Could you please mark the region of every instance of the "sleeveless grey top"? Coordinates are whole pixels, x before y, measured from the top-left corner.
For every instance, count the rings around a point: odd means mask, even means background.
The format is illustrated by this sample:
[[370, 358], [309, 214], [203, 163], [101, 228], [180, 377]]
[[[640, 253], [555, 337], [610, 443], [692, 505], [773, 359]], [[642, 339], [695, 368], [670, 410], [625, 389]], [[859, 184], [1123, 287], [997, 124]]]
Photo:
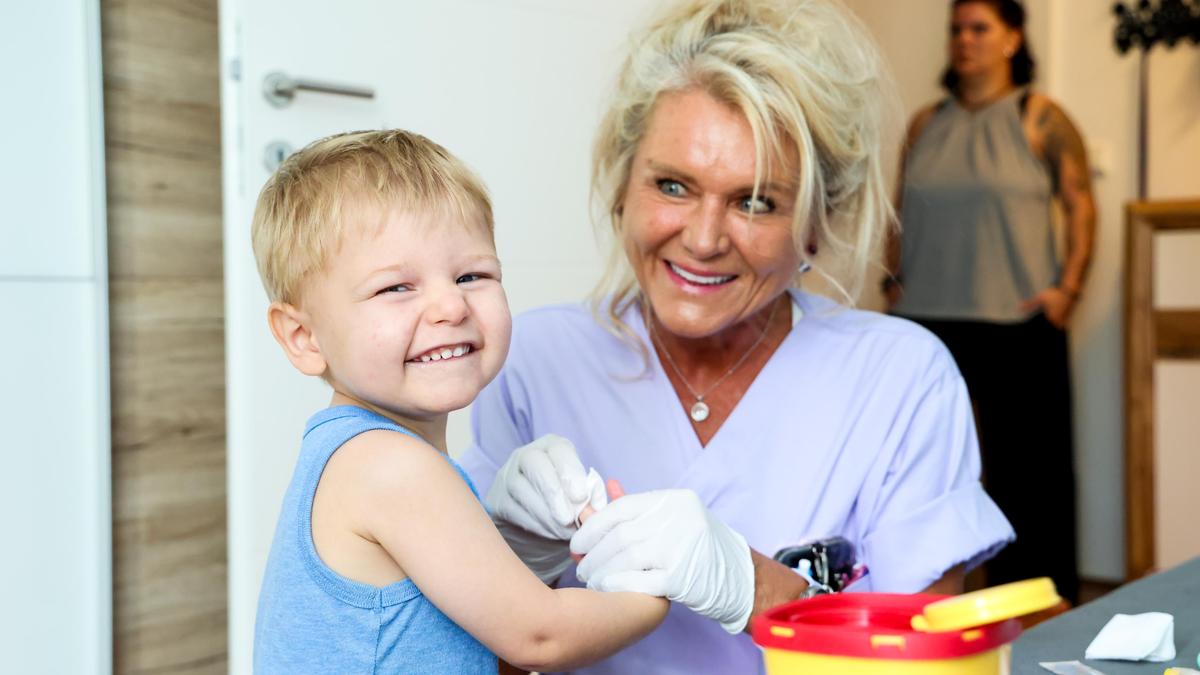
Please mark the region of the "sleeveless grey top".
[[1052, 217], [1053, 183], [1047, 166], [1032, 150], [1022, 128], [1020, 102], [1024, 89], [1019, 89], [974, 112], [966, 110], [952, 96], [935, 113], [913, 145], [907, 158], [901, 214], [903, 295], [893, 312], [917, 318], [971, 320], [1010, 323], [1027, 320], [1031, 313], [1019, 311], [1020, 302], [1057, 283], [1060, 274]]

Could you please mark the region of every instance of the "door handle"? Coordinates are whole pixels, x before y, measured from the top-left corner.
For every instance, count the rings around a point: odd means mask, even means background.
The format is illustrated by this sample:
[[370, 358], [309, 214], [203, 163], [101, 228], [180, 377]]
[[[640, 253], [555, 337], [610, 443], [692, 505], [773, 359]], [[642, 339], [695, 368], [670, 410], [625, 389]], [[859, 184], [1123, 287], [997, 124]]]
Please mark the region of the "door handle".
[[293, 78], [281, 72], [276, 71], [269, 74], [264, 78], [263, 87], [263, 92], [266, 99], [271, 105], [277, 108], [284, 108], [291, 104], [297, 91], [307, 91], [360, 98], [372, 99], [376, 96], [373, 88], [362, 86], [313, 80], [304, 78]]

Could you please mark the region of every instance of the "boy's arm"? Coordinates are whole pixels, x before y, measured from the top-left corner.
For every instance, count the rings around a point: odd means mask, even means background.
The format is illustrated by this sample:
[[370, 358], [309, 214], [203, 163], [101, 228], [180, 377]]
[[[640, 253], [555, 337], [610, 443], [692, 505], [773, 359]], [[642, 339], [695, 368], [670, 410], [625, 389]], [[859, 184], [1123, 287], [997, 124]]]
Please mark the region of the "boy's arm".
[[381, 545], [430, 600], [450, 618], [510, 664], [538, 671], [571, 669], [604, 658], [649, 633], [664, 619], [668, 604], [665, 600], [632, 593], [603, 594], [580, 589], [549, 589], [510, 550], [481, 505], [451, 465], [425, 444], [399, 434], [368, 432], [338, 451], [359, 486], [351, 512], [367, 533]]
[[513, 666], [502, 660], [500, 660], [498, 666], [498, 675], [529, 675], [529, 671]]

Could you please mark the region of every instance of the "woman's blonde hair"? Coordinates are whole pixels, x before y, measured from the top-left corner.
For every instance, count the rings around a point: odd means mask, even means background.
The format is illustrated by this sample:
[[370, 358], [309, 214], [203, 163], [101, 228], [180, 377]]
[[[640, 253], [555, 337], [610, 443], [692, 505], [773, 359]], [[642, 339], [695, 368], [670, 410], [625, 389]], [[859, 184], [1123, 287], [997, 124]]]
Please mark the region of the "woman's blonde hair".
[[[613, 101], [600, 126], [593, 150], [592, 192], [604, 207], [614, 234], [606, 274], [593, 295], [593, 310], [620, 334], [632, 335], [619, 317], [640, 298], [640, 290], [623, 254], [621, 215], [633, 159], [658, 99], [665, 93], [697, 89], [743, 112], [753, 132], [756, 157], [756, 191], [768, 166], [794, 166], [798, 180], [792, 235], [802, 261], [810, 259], [806, 244], [814, 239], [835, 264], [832, 269], [812, 263], [852, 303], [857, 299], [884, 235], [894, 221], [881, 158], [884, 141], [890, 139], [888, 125], [900, 121], [894, 87], [867, 32], [849, 12], [832, 0], [686, 0], [675, 3], [631, 40], [632, 49], [620, 73]], [[788, 163], [789, 145], [799, 163]]]
[[260, 192], [252, 222], [252, 244], [261, 278], [270, 300], [296, 304], [302, 283], [311, 275], [323, 269], [329, 255], [337, 250], [348, 219], [370, 219], [373, 210], [381, 213], [393, 207], [416, 213], [440, 213], [467, 222], [486, 226], [490, 235], [494, 227], [491, 204], [484, 183], [462, 162], [438, 144], [421, 135], [402, 130], [346, 132], [317, 140], [286, 159], [269, 179]]

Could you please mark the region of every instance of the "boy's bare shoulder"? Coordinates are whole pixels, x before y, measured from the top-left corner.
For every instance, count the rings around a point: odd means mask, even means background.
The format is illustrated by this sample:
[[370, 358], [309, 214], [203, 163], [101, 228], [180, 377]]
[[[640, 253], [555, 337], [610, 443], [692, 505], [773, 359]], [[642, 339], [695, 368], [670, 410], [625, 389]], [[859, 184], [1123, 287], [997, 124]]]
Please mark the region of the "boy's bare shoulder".
[[424, 441], [404, 433], [386, 430], [371, 430], [358, 435], [348, 441], [334, 454], [326, 468], [326, 475], [334, 474], [341, 480], [353, 483], [361, 498], [369, 502], [384, 499], [393, 503], [407, 495], [419, 499], [431, 490], [445, 490], [450, 484], [459, 484], [469, 495], [469, 490], [447, 459], [436, 449]]
[[340, 503], [346, 527], [365, 539], [383, 547], [401, 569], [408, 575], [416, 574], [417, 555], [423, 555], [412, 548], [415, 542], [427, 541], [430, 536], [453, 529], [492, 527], [491, 522], [476, 496], [448, 459], [428, 443], [398, 432], [375, 430], [361, 434], [342, 446], [331, 459], [322, 480], [329, 479], [331, 489], [325, 494]]

